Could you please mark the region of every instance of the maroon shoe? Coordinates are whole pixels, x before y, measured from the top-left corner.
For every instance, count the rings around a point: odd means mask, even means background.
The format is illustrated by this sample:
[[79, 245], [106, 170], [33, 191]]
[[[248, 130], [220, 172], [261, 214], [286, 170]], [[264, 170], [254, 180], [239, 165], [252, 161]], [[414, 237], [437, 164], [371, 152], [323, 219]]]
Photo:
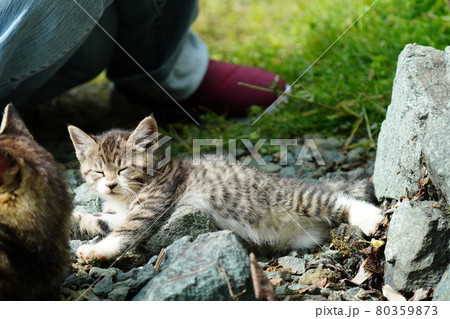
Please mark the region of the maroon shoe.
[[[270, 106], [286, 88], [286, 82], [275, 74], [258, 68], [238, 65], [225, 62], [210, 60], [206, 74], [200, 86], [194, 94], [188, 99], [187, 103], [204, 106], [219, 113], [225, 113], [232, 116], [244, 116], [247, 112], [249, 107], [253, 105], [264, 106]], [[242, 82], [260, 87], [269, 88], [274, 90], [274, 92], [266, 92], [238, 84]]]

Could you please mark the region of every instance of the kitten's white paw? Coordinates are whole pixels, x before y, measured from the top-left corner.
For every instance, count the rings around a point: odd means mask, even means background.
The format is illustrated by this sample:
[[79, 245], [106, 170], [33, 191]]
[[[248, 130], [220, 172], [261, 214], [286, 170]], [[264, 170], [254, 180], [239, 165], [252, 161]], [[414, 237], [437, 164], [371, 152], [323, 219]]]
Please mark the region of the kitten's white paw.
[[104, 260], [106, 259], [105, 255], [96, 249], [96, 245], [91, 245], [87, 244], [85, 245], [81, 245], [77, 250], [77, 257], [81, 260], [87, 261]]
[[384, 215], [381, 209], [369, 203], [362, 201], [356, 200], [351, 206], [349, 214], [349, 221], [351, 225], [355, 225], [359, 227], [367, 236], [371, 236], [375, 231], [377, 227], [384, 219]]
[[121, 252], [121, 240], [120, 236], [108, 236], [99, 242], [93, 245], [86, 244], [79, 247], [77, 251], [77, 255], [80, 260], [88, 261], [103, 260], [109, 260], [114, 258], [118, 256]]

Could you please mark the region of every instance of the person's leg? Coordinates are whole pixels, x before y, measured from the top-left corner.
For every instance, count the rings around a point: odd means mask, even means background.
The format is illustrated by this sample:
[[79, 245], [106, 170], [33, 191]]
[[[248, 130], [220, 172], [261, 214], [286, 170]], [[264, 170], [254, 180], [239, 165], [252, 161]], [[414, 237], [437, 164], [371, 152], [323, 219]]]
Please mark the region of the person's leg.
[[155, 1], [129, 0], [116, 0], [119, 23], [118, 42], [122, 48], [116, 49], [113, 61], [108, 71], [108, 76], [115, 84], [117, 89], [131, 97], [139, 96], [145, 99], [153, 99], [161, 101], [169, 101], [173, 98], [177, 100], [184, 100], [193, 94], [200, 84], [206, 72], [208, 64], [208, 51], [206, 45], [189, 28], [198, 13], [198, 0], [159, 0]]
[[[37, 92], [43, 96], [52, 95], [45, 92], [45, 85], [54, 75], [73, 55], [80, 48], [95, 26], [95, 22], [85, 13], [87, 12], [96, 20], [100, 19], [106, 7], [111, 4], [113, 0], [94, 1], [90, 0], [64, 1], [28, 0], [5, 0], [0, 2], [0, 103], [5, 104], [12, 101], [18, 106], [27, 104]], [[55, 87], [47, 86], [51, 90], [58, 93]], [[95, 64], [95, 72], [99, 69], [96, 62], [91, 64]]]
[[[201, 105], [216, 111], [240, 116], [245, 114], [250, 105], [268, 106], [278, 98], [277, 93], [260, 91], [239, 85], [239, 81], [266, 88], [274, 88], [279, 92], [285, 89], [284, 81], [272, 73], [260, 69], [209, 60], [207, 47], [197, 35], [188, 29], [198, 14], [198, 4], [196, 0], [154, 1], [156, 8], [139, 0], [133, 0], [130, 5], [124, 0], [116, 0], [119, 20], [119, 42], [134, 59], [118, 48], [107, 76], [115, 82], [117, 91], [121, 93], [136, 106], [140, 106], [144, 110], [152, 106], [158, 108], [177, 107], [173, 99], [181, 103], [183, 107]], [[164, 106], [160, 102], [169, 102]]]

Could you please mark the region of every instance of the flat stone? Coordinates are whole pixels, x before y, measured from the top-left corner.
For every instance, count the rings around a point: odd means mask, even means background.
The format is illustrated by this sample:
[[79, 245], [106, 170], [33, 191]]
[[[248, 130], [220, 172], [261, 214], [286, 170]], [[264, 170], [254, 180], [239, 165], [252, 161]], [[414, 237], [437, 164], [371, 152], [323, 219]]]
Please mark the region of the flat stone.
[[278, 258], [278, 264], [279, 264], [285, 269], [291, 269], [291, 273], [293, 274], [297, 274], [299, 275], [304, 273], [305, 271], [305, 260], [301, 258], [293, 257], [289, 256], [285, 256], [285, 257]]
[[233, 232], [225, 230], [198, 236], [194, 241], [192, 237], [186, 236], [176, 241], [167, 248], [165, 258], [161, 267], [161, 272], [143, 287], [133, 300], [233, 300], [250, 289], [250, 262], [247, 252]]

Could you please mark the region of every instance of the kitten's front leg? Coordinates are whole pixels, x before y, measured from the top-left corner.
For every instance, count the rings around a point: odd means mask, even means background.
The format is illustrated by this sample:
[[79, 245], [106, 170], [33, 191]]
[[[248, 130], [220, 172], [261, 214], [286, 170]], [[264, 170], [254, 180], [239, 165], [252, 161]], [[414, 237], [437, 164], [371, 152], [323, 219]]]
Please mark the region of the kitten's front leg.
[[125, 251], [130, 249], [143, 239], [155, 233], [169, 217], [173, 209], [169, 198], [161, 203], [161, 197], [157, 201], [150, 198], [145, 201], [137, 204], [120, 226], [113, 231], [106, 237], [98, 243], [90, 245], [83, 245], [78, 248], [77, 255], [80, 260], [90, 261], [99, 260], [109, 260], [118, 256]]
[[77, 257], [81, 260], [89, 261], [102, 260], [109, 260], [117, 256], [122, 252], [121, 237], [119, 236], [112, 236], [110, 235], [105, 238], [96, 244], [91, 245], [89, 244], [81, 245], [77, 250]]
[[119, 225], [122, 223], [126, 216], [126, 215], [118, 213], [111, 212], [92, 214], [84, 212], [76, 211], [72, 213], [71, 222], [72, 220], [71, 238], [80, 239], [90, 239], [94, 237], [99, 235], [103, 237], [107, 235]]

